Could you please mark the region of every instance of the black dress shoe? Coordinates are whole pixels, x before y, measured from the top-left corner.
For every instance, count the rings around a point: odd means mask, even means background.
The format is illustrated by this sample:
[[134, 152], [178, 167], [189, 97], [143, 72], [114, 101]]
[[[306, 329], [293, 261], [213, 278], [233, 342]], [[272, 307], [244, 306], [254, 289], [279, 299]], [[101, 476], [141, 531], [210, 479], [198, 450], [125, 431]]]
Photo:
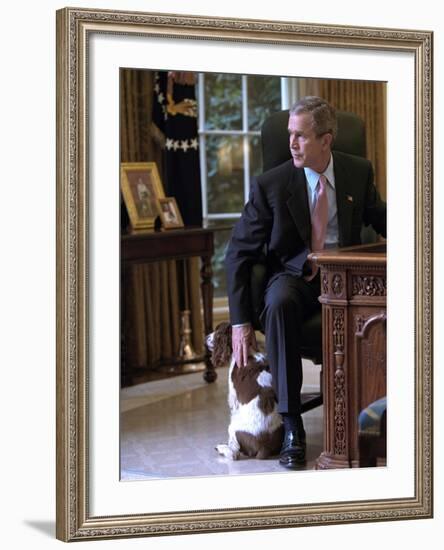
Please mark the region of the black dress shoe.
[[279, 463], [283, 466], [290, 469], [296, 469], [305, 464], [306, 460], [306, 444], [305, 435], [300, 435], [297, 431], [289, 430], [285, 434], [284, 439], [279, 458]]

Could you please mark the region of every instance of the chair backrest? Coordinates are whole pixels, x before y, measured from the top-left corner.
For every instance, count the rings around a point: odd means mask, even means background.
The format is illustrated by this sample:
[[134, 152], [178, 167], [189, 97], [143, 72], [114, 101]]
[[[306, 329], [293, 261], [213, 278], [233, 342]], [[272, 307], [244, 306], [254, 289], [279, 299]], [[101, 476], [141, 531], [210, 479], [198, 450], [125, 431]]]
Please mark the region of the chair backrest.
[[[273, 114], [265, 121], [262, 127], [261, 132], [263, 167], [264, 172], [282, 163], [291, 158], [289, 147], [288, 126], [289, 110], [284, 110]], [[363, 120], [353, 113], [342, 111], [337, 111], [338, 130], [336, 139], [333, 145], [333, 149], [339, 151], [363, 157], [366, 157], [366, 147], [365, 126]]]

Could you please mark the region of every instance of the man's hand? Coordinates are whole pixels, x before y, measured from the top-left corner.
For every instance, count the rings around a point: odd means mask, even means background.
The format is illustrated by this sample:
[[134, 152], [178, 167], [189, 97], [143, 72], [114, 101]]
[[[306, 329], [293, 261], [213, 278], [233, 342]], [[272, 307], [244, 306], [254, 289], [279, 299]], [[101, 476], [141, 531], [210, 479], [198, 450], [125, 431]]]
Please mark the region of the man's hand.
[[251, 324], [246, 325], [238, 326], [232, 328], [232, 337], [233, 353], [237, 366], [241, 368], [247, 365], [250, 346], [256, 351], [258, 349], [254, 330]]

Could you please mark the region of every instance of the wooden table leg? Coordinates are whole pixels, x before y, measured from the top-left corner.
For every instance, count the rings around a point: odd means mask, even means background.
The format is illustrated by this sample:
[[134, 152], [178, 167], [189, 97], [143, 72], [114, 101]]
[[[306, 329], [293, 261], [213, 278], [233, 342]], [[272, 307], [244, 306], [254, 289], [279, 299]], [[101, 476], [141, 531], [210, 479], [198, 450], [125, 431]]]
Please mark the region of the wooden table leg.
[[[213, 290], [212, 275], [211, 256], [202, 256], [201, 279], [201, 289], [203, 305], [204, 328], [205, 337], [213, 331], [213, 311], [212, 307], [213, 301]], [[217, 374], [211, 360], [211, 355], [205, 344], [205, 360], [206, 368], [203, 376], [205, 381], [209, 383], [214, 382], [217, 378]]]

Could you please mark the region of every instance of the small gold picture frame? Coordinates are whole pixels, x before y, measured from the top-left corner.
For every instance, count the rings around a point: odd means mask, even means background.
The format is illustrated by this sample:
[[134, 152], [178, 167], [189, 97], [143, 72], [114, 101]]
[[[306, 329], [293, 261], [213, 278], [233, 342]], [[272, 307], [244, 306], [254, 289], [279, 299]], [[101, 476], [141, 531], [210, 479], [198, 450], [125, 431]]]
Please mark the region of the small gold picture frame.
[[121, 163], [120, 174], [120, 183], [123, 197], [128, 213], [131, 225], [133, 230], [153, 229], [159, 212], [158, 204], [157, 200], [165, 197], [163, 186], [155, 162], [131, 162], [129, 163]]
[[171, 229], [184, 227], [184, 223], [179, 209], [175, 197], [165, 197], [157, 200], [158, 205], [159, 213], [162, 224], [162, 229]]

